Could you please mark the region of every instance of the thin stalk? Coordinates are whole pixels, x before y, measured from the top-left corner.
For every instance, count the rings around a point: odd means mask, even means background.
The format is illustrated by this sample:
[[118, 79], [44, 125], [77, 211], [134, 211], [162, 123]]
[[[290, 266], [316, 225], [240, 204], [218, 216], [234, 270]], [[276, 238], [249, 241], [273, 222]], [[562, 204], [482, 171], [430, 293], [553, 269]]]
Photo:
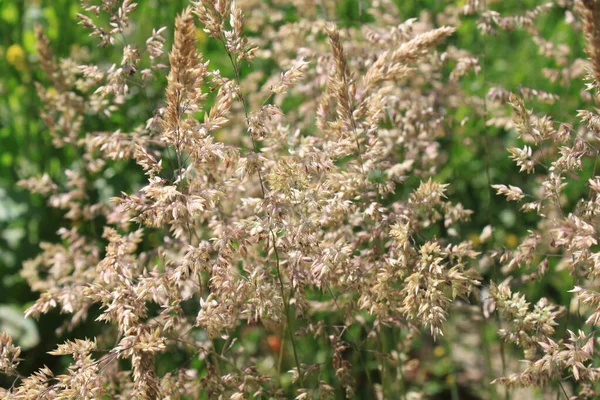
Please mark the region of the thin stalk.
[[273, 239], [273, 247], [276, 259], [277, 270], [277, 275], [280, 285], [280, 291], [282, 299], [285, 305], [284, 308], [284, 312], [286, 317], [288, 328], [288, 335], [292, 346], [295, 362], [297, 367], [300, 380], [301, 384], [303, 384], [303, 375], [300, 364], [298, 355], [297, 348], [294, 337], [294, 333], [292, 327], [292, 322], [289, 310], [289, 297], [287, 300], [285, 296], [284, 285], [280, 269], [280, 263], [277, 249], [275, 243], [276, 238], [272, 230], [270, 229], [271, 234]]
[[[276, 259], [276, 267], [277, 277], [279, 281], [282, 300], [284, 303], [284, 311], [288, 326], [288, 332], [293, 351], [295, 361], [301, 383], [302, 385], [304, 379], [298, 355], [297, 347], [295, 342], [293, 329], [292, 328], [292, 322], [289, 310], [291, 294], [289, 298], [286, 299], [285, 292], [285, 288], [280, 268], [280, 262], [276, 242], [276, 236], [269, 222], [269, 232], [272, 237], [273, 243], [273, 248]], [[241, 92], [241, 86], [239, 66], [231, 53], [227, 48], [226, 39], [223, 35], [220, 40], [223, 45], [234, 70], [236, 82], [240, 91], [239, 96], [242, 102], [246, 119], [246, 121], [249, 121], [249, 107], [244, 96]], [[261, 171], [258, 169], [258, 175], [263, 199], [266, 199], [266, 190]], [[254, 137], [250, 134], [254, 153], [258, 153], [258, 148]]]
[[492, 366], [490, 354], [490, 345], [486, 338], [484, 327], [486, 326], [485, 321], [480, 327], [480, 336], [482, 343], [482, 347], [484, 360], [486, 368], [486, 384], [489, 389], [490, 400], [496, 400], [498, 395], [494, 385], [488, 384], [494, 379], [492, 371]]
[[562, 382], [558, 381], [559, 388], [563, 391], [562, 392], [567, 400], [569, 399], [569, 397], [563, 385], [562, 386]]
[[[493, 209], [493, 194], [491, 184], [490, 166], [489, 137], [487, 130], [488, 107], [487, 104], [487, 94], [485, 90], [486, 77], [487, 51], [487, 44], [485, 34], [482, 41], [482, 72], [483, 82], [482, 86], [483, 90], [484, 124], [483, 135], [483, 140], [485, 171], [487, 182], [489, 206], [488, 207], [488, 223], [493, 227], [492, 215], [494, 214]], [[499, 342], [503, 376], [506, 376], [506, 360], [504, 343], [501, 339]], [[497, 282], [498, 276], [498, 270], [497, 265], [494, 264], [492, 271], [492, 279]], [[500, 328], [500, 317], [498, 313], [495, 313], [498, 326]], [[505, 395], [505, 400], [509, 400], [509, 390], [506, 388]], [[483, 0], [483, 9], [487, 10], [487, 0]]]
[[[366, 373], [368, 382], [370, 387], [374, 390], [374, 387], [370, 372], [366, 363], [362, 355], [362, 349], [353, 341], [348, 341], [353, 347], [357, 351], [361, 365]], [[337, 300], [337, 298], [334, 294], [329, 284], [326, 284], [326, 287], [329, 293], [332, 298], [337, 309], [341, 316], [344, 314]]]
[[380, 349], [381, 353], [379, 357], [380, 357], [381, 363], [381, 375], [382, 393], [384, 398], [386, 397], [386, 393], [385, 391], [386, 387], [388, 387], [386, 384], [386, 372], [385, 357], [382, 355], [386, 353], [385, 348], [384, 340], [382, 339], [383, 335], [383, 330], [381, 326], [380, 327], [380, 333], [377, 338], [377, 340], [380, 346]]
[[287, 323], [284, 325], [282, 329], [281, 338], [281, 345], [279, 351], [277, 367], [277, 372], [278, 380], [281, 381], [281, 371], [283, 359], [284, 350], [285, 346], [285, 336], [287, 332]]
[[455, 338], [451, 337], [452, 333], [449, 333], [446, 342], [446, 350], [450, 359], [451, 365], [451, 372], [453, 376], [451, 387], [451, 396], [452, 400], [459, 400], [459, 393], [457, 381], [457, 374], [458, 368], [456, 367], [456, 363], [454, 359], [454, 355], [452, 350], [453, 343], [457, 343], [456, 342]]

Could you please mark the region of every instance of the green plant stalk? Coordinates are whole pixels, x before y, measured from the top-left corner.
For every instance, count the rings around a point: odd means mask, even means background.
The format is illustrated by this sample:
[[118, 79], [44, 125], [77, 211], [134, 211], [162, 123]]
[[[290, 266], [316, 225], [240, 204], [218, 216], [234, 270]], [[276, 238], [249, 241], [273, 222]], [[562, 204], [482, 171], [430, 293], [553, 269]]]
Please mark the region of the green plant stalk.
[[[488, 116], [487, 97], [485, 91], [486, 75], [487, 53], [487, 43], [484, 36], [482, 43], [482, 56], [483, 96], [484, 118], [483, 140], [482, 140], [484, 151], [485, 171], [487, 182], [489, 205], [488, 214], [489, 224], [493, 226], [492, 216], [493, 204], [493, 194], [491, 185], [492, 185], [490, 171], [489, 136], [487, 130], [487, 120]], [[506, 376], [506, 361], [504, 344], [502, 340], [499, 341], [502, 369], [502, 374]], [[492, 279], [497, 282], [498, 269], [495, 264], [492, 269]], [[498, 313], [496, 313], [496, 320], [499, 328], [500, 324], [500, 317]], [[505, 400], [509, 400], [509, 390], [506, 388], [505, 395]], [[487, 10], [487, 0], [483, 0], [483, 9]]]
[[[273, 248], [276, 259], [276, 269], [277, 275], [280, 285], [280, 291], [282, 299], [284, 303], [284, 311], [288, 326], [288, 332], [293, 351], [295, 361], [299, 376], [300, 382], [303, 386], [304, 380], [301, 365], [299, 361], [298, 353], [294, 337], [289, 309], [290, 307], [289, 298], [286, 299], [283, 279], [280, 270], [280, 263], [276, 243], [276, 236], [271, 226], [269, 226], [269, 231], [272, 237], [273, 243]], [[223, 45], [234, 70], [236, 82], [240, 90], [239, 96], [242, 102], [247, 122], [249, 118], [249, 108], [244, 96], [241, 92], [241, 84], [240, 79], [239, 66], [227, 48], [226, 44], [226, 40], [223, 35], [220, 40]], [[266, 192], [263, 178], [259, 169], [258, 173], [263, 199], [266, 197]], [[254, 152], [257, 153], [258, 149], [254, 137], [250, 134]]]

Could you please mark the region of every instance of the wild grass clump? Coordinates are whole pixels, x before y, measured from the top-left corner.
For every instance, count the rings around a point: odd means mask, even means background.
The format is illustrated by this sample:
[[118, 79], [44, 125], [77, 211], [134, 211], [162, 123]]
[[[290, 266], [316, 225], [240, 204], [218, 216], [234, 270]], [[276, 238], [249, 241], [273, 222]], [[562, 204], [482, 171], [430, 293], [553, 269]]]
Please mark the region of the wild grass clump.
[[[391, 1], [359, 2], [366, 21], [356, 26], [334, 24], [335, 2], [293, 2], [296, 19], [286, 20], [280, 2], [205, 0], [191, 2], [168, 27], [147, 27], [130, 0], [81, 1], [80, 23], [105, 51], [58, 59], [41, 27], [36, 30], [38, 60], [46, 80], [35, 84], [45, 108], [41, 116], [56, 147], [70, 149], [78, 158], [61, 176], [40, 175], [20, 181], [22, 187], [47, 197], [49, 206], [62, 211], [65, 222], [57, 243], [41, 243], [41, 253], [24, 264], [21, 274], [40, 297], [25, 313], [37, 319], [55, 309], [70, 316], [60, 334], [88, 324], [103, 328], [95, 337], [71, 339], [57, 345], [52, 354], [72, 358], [65, 370], [42, 369], [27, 377], [19, 373], [20, 349], [9, 335], [1, 334], [0, 370], [15, 381], [2, 395], [9, 399], [178, 398], [428, 398], [425, 345], [453, 355], [447, 382], [452, 398], [476, 394], [481, 397], [516, 396], [513, 387], [533, 387], [569, 398], [595, 398], [600, 376], [595, 348], [600, 313], [598, 231], [600, 179], [596, 174], [600, 117], [596, 112], [600, 74], [600, 3], [593, 0], [543, 4], [519, 15], [504, 15], [479, 0], [445, 7], [434, 22], [427, 14], [404, 21]], [[524, 30], [557, 67], [543, 72], [549, 79], [578, 80], [588, 67], [586, 100], [589, 107], [562, 121], [530, 109], [529, 102], [556, 103], [557, 95], [523, 85], [516, 91], [486, 81], [487, 41], [513, 30]], [[472, 119], [483, 122], [474, 143], [483, 150], [485, 186], [519, 205], [522, 213], [533, 214], [528, 232], [511, 249], [498, 245], [493, 193], [472, 211], [453, 198], [453, 181], [441, 174], [451, 155], [446, 145], [469, 120], [455, 121], [465, 109], [473, 110]], [[579, 59], [542, 36], [536, 21], [553, 10], [572, 17], [572, 30], [583, 33], [589, 60]], [[143, 176], [142, 185], [131, 184], [108, 196], [99, 189], [117, 165], [128, 164]], [[556, 278], [572, 280], [567, 304], [523, 290]], [[484, 47], [463, 50], [452, 40], [463, 19], [475, 19]], [[503, 151], [523, 177], [499, 183], [489, 161]], [[228, 67], [219, 69], [197, 49], [202, 34], [218, 47]], [[505, 153], [490, 133], [495, 126], [517, 134]], [[472, 338], [470, 355], [480, 366], [458, 365], [461, 351]], [[484, 93], [474, 91], [463, 79], [482, 73]], [[118, 123], [127, 117], [142, 121], [132, 132], [122, 132]], [[154, 113], [133, 116], [138, 101], [148, 102]], [[467, 229], [475, 220], [489, 220], [473, 238]], [[131, 40], [131, 30], [147, 30], [148, 38], [138, 43]], [[570, 181], [580, 181], [575, 196], [568, 191]]]

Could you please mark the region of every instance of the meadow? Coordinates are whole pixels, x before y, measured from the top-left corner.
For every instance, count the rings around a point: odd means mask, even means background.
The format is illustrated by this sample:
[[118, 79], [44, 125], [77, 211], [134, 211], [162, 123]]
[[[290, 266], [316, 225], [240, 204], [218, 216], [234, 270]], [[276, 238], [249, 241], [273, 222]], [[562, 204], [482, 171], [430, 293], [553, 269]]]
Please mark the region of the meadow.
[[600, 177], [597, 173], [600, 144], [600, 0], [193, 0], [2, 0], [0, 8], [0, 397], [10, 399], [279, 399], [594, 399], [599, 397], [600, 293]]

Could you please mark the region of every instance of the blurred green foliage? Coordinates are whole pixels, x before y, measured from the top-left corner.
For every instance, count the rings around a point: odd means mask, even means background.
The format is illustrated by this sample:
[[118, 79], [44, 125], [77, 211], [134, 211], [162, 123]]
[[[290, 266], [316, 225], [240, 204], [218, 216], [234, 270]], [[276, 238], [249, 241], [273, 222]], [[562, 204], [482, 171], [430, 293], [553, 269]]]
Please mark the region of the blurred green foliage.
[[[10, 1], [0, 1], [0, 237], [0, 305], [12, 305], [22, 312], [37, 298], [37, 294], [31, 292], [19, 273], [23, 262], [35, 256], [39, 251], [39, 243], [44, 241], [55, 242], [59, 240], [56, 232], [58, 227], [67, 225], [58, 210], [47, 207], [43, 197], [31, 194], [15, 185], [19, 180], [45, 172], [54, 178], [61, 179], [63, 169], [72, 168], [80, 161], [70, 148], [57, 149], [52, 146], [51, 139], [40, 118], [41, 106], [33, 82], [46, 80], [38, 67], [33, 28], [37, 23], [43, 26], [57, 57], [65, 57], [84, 48], [108, 58], [111, 54], [105, 49], [99, 48], [96, 43], [78, 23], [76, 16], [80, 11], [79, 2], [74, 0]], [[52, 368], [61, 360], [46, 354], [56, 345], [55, 331], [66, 319], [52, 312], [36, 323], [39, 334], [44, 340], [37, 346], [23, 353], [23, 373], [28, 374], [45, 364]], [[143, 43], [154, 27], [172, 24], [176, 15], [184, 6], [184, 1], [165, 2], [153, 0], [142, 2], [135, 15], [136, 20], [149, 22], [143, 29], [135, 30], [135, 41]], [[111, 197], [135, 182], [141, 182], [139, 171], [128, 164], [117, 164], [107, 180], [98, 182], [96, 189], [100, 196]], [[141, 106], [134, 110], [138, 118], [111, 120], [112, 126], [89, 126], [90, 129], [111, 128], [117, 126], [126, 131], [143, 122], [153, 111], [153, 106], [147, 102], [140, 102]], [[81, 327], [68, 336], [90, 336], [94, 331], [90, 328]], [[157, 83], [156, 90], [150, 93], [158, 100], [161, 95], [161, 83]], [[0, 326], [8, 321], [0, 314]], [[17, 345], [23, 341], [17, 338]]]
[[[62, 57], [83, 48], [112, 57], [106, 50], [98, 47], [77, 22], [78, 0], [0, 0], [0, 329], [13, 309], [24, 310], [38, 295], [31, 292], [18, 273], [22, 263], [37, 254], [40, 241], [57, 241], [56, 229], [63, 224], [61, 213], [45, 206], [44, 200], [17, 187], [16, 181], [45, 171], [55, 178], [65, 169], [78, 162], [76, 154], [66, 149], [55, 149], [39, 115], [41, 105], [32, 82], [44, 79], [37, 65], [33, 29], [35, 24], [43, 24], [57, 56]], [[490, 182], [526, 185], [525, 178], [521, 177], [503, 149], [518, 142], [515, 133], [489, 126], [470, 109], [462, 108], [453, 113], [448, 136], [442, 142], [448, 158], [438, 178], [451, 184], [448, 196], [475, 211], [473, 220], [463, 227], [463, 233], [478, 236], [484, 226], [491, 224], [497, 228], [496, 245], [514, 247], [517, 239], [535, 219], [522, 217], [517, 208], [491, 193], [488, 188]], [[547, 112], [557, 120], [571, 118], [583, 105], [580, 94], [584, 82], [565, 86], [550, 82], [539, 72], [546, 67], [554, 67], [553, 62], [538, 54], [538, 48], [528, 33], [518, 30], [484, 38], [476, 29], [476, 17], [465, 17], [449, 43], [481, 55], [482, 73], [468, 75], [461, 84], [467, 93], [483, 96], [491, 86], [498, 85], [512, 91], [524, 86], [559, 94], [560, 99], [556, 104], [527, 103], [538, 112]], [[174, 17], [188, 2], [181, 0], [166, 1], [142, 0], [132, 18], [143, 23], [134, 30], [134, 42], [143, 43], [154, 27], [167, 26], [171, 33]], [[24, 353], [24, 375], [45, 364], [52, 369], [60, 362], [46, 354], [59, 341], [53, 332], [64, 321], [54, 312], [36, 323], [42, 342]], [[583, 39], [564, 20], [564, 11], [555, 9], [540, 19], [538, 27], [545, 38], [568, 46], [574, 56], [583, 56]], [[435, 376], [427, 391], [442, 396], [454, 389], [452, 374], [455, 368], [448, 358], [448, 349], [443, 346], [432, 351], [441, 362], [433, 362], [432, 372]], [[125, 132], [148, 119], [161, 96], [163, 81], [148, 90], [150, 102], [142, 100], [126, 119], [114, 119], [109, 122]], [[119, 165], [98, 191], [107, 190], [108, 197], [144, 178], [138, 168], [126, 163]], [[555, 278], [529, 289], [532, 300], [543, 295], [563, 304], [567, 301], [566, 292], [572, 285], [566, 273], [562, 280]], [[433, 16], [451, 2], [438, 0], [396, 0], [404, 18], [412, 18], [427, 13]], [[363, 11], [363, 0], [343, 0], [338, 5], [338, 24], [357, 25], [370, 19]], [[204, 56], [225, 75], [230, 71], [226, 57], [211, 40], [202, 43]], [[259, 331], [249, 327], [241, 335], [244, 345], [260, 353], [269, 352], [267, 341]], [[504, 13], [517, 13], [543, 2], [534, 0], [508, 0], [494, 3], [490, 7]], [[173, 354], [159, 363], [165, 372], [188, 360], [183, 355]], [[303, 351], [315, 354], [316, 361], [329, 357], [329, 349], [312, 349], [310, 341], [305, 341]], [[98, 327], [82, 326], [70, 335], [89, 338]], [[363, 340], [365, 333], [353, 326], [347, 335], [357, 341]], [[292, 20], [296, 17], [291, 5], [287, 16]], [[363, 364], [363, 371], [377, 368]], [[376, 181], [378, 175], [374, 171], [369, 178]], [[36, 332], [27, 321], [29, 332]], [[356, 365], [362, 363], [357, 354]]]

